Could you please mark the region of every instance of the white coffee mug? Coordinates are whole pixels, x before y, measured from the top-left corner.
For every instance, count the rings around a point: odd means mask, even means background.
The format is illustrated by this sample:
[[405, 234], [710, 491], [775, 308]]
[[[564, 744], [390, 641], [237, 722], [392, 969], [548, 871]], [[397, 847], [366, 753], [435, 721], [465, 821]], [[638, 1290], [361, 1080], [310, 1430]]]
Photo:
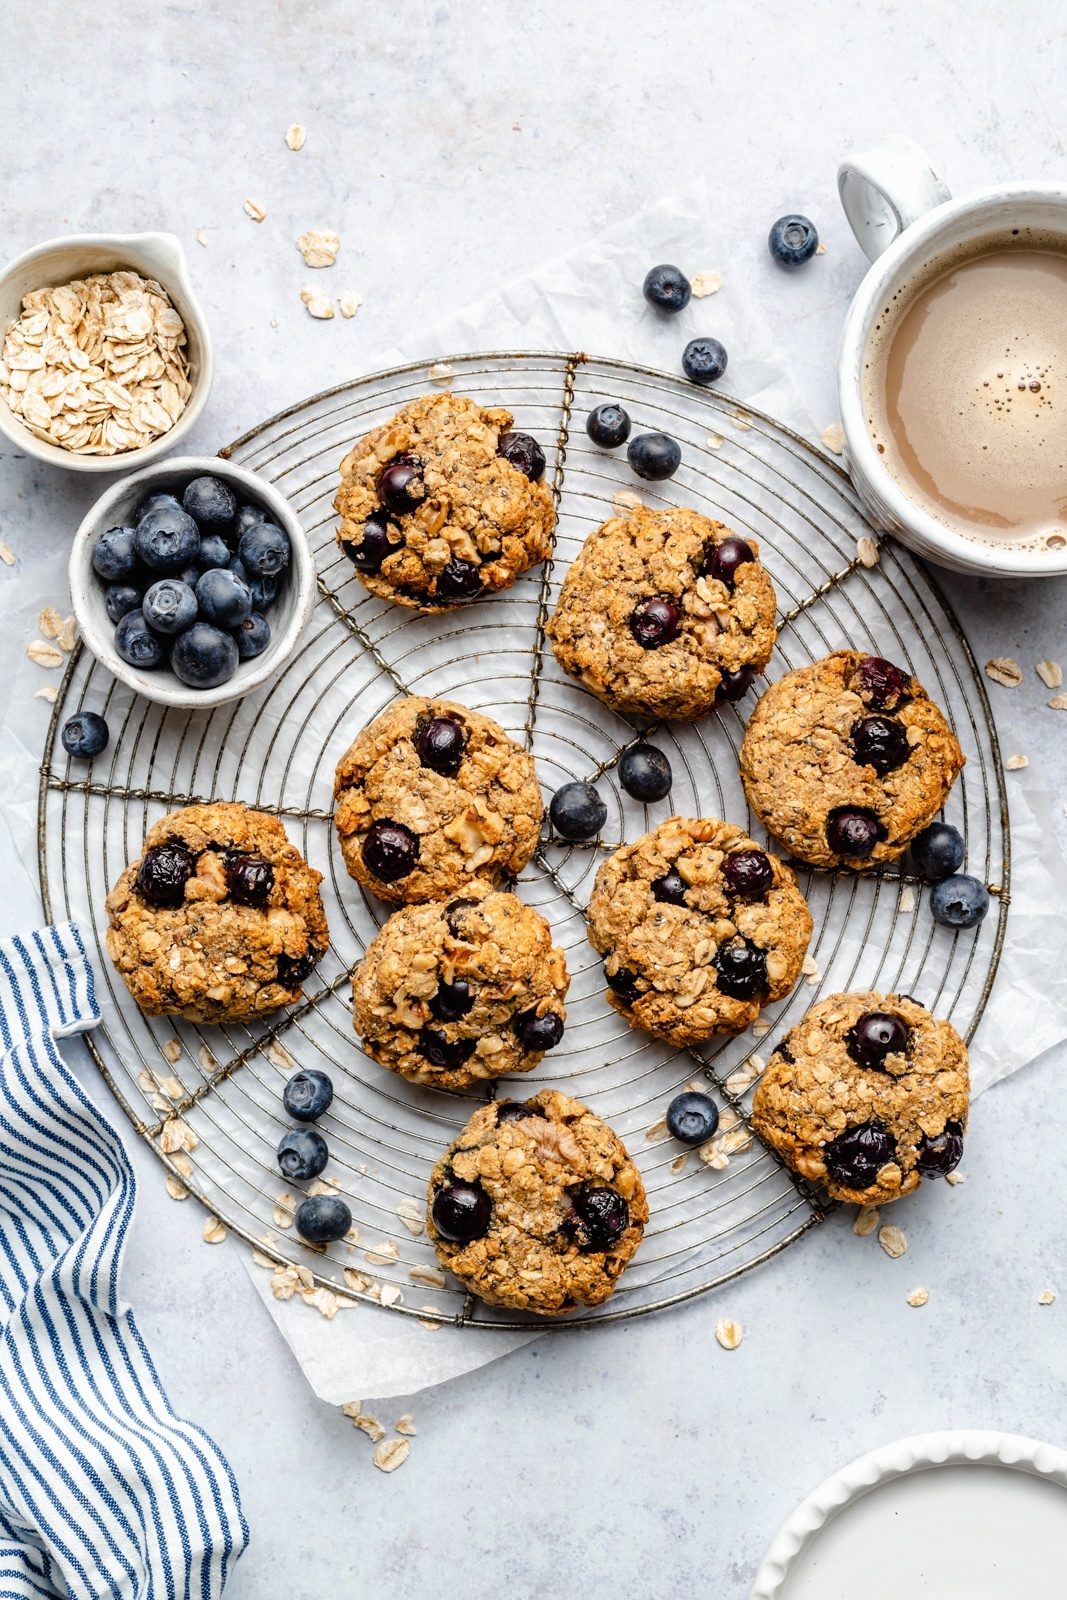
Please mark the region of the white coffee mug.
[[1020, 549], [981, 543], [943, 523], [913, 501], [886, 468], [866, 426], [862, 381], [872, 328], [894, 294], [939, 257], [963, 244], [1021, 226], [1062, 236], [1067, 253], [1067, 187], [1049, 182], [998, 185], [956, 200], [923, 151], [909, 139], [895, 135], [842, 163], [837, 176], [841, 201], [857, 239], [872, 263], [846, 314], [838, 358], [839, 408], [849, 472], [876, 525], [935, 563], [961, 572], [1022, 577], [1067, 573], [1067, 538], [1053, 537], [1044, 549]]

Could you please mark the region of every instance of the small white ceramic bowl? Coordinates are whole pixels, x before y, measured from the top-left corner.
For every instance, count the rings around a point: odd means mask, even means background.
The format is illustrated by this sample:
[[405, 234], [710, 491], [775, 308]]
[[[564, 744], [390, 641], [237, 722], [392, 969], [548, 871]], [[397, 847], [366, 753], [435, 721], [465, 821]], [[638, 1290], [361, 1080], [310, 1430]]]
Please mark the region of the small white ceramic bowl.
[[[69, 578], [74, 613], [85, 645], [112, 674], [135, 691], [160, 705], [203, 710], [240, 698], [276, 675], [294, 652], [312, 614], [317, 596], [315, 565], [307, 537], [285, 498], [265, 479], [216, 457], [179, 457], [124, 477], [101, 495], [77, 529], [70, 557]], [[105, 585], [92, 568], [92, 552], [103, 531], [128, 523], [137, 505], [150, 493], [172, 492], [180, 499], [188, 482], [202, 475], [212, 475], [227, 483], [240, 501], [258, 505], [291, 539], [292, 555], [285, 582], [267, 616], [272, 632], [271, 644], [261, 656], [240, 662], [232, 679], [213, 689], [198, 690], [185, 685], [167, 667], [144, 672], [120, 658], [114, 646], [115, 627], [105, 612]]]
[[95, 274], [127, 269], [161, 283], [185, 324], [191, 393], [185, 409], [170, 430], [145, 447], [105, 456], [78, 455], [35, 436], [0, 397], [0, 428], [21, 452], [47, 463], [80, 472], [101, 473], [136, 470], [174, 449], [195, 425], [207, 401], [213, 380], [213, 351], [207, 323], [193, 291], [182, 246], [176, 237], [165, 232], [124, 235], [84, 234], [48, 241], [21, 254], [0, 273], [0, 345], [19, 315], [22, 298], [27, 292], [66, 283]]

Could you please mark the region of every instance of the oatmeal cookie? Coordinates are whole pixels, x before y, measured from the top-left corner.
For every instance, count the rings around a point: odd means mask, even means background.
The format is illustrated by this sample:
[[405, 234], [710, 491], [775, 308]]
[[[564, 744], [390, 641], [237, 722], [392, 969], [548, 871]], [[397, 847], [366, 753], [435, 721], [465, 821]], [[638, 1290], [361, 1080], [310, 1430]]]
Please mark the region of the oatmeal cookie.
[[428, 1188], [427, 1230], [442, 1265], [485, 1302], [545, 1314], [568, 1313], [578, 1305], [597, 1306], [607, 1300], [639, 1244], [649, 1212], [641, 1176], [614, 1131], [581, 1103], [549, 1088], [525, 1102], [494, 1102], [481, 1107], [435, 1166]]
[[392, 903], [413, 903], [460, 893], [475, 875], [491, 885], [520, 872], [536, 849], [543, 813], [543, 802], [532, 757], [515, 744], [496, 722], [455, 702], [408, 696], [395, 702], [357, 737], [336, 770], [334, 819], [348, 873], [382, 899]]
[[962, 1154], [969, 1095], [968, 1053], [962, 1040], [949, 1021], [940, 1021], [910, 996], [871, 992], [834, 995], [817, 1003], [777, 1046], [754, 1095], [752, 1124], [756, 1132], [777, 1151], [792, 1169], [813, 1182], [823, 1183], [836, 1200], [880, 1205], [912, 1192], [924, 1177], [942, 1177], [954, 1169]]
[[869, 867], [901, 856], [911, 840], [939, 813], [966, 758], [945, 717], [913, 675], [883, 659], [841, 649], [822, 660], [787, 673], [763, 693], [748, 724], [740, 752], [741, 774], [748, 800], [765, 827], [798, 858], [815, 866]]
[[689, 509], [656, 510], [644, 506], [608, 521], [590, 535], [568, 572], [547, 631], [559, 664], [610, 706], [623, 713], [685, 721], [696, 720], [720, 700], [738, 700], [769, 661], [776, 637], [774, 587], [759, 560], [758, 544]]
[[464, 886], [462, 898], [403, 907], [388, 919], [353, 974], [354, 1025], [365, 1051], [377, 1061], [410, 1080], [449, 1090], [461, 1089], [476, 1081], [532, 1070], [563, 1037], [568, 978], [563, 950], [553, 945], [551, 928], [542, 915], [509, 892], [495, 891], [476, 877]]
[[149, 830], [141, 858], [126, 868], [106, 901], [109, 923], [105, 945], [135, 1001], [147, 1015], [178, 1014], [196, 1022], [217, 1023], [257, 1017], [300, 999], [302, 984], [329, 947], [327, 924], [318, 888], [322, 875], [307, 865], [277, 819], [236, 802], [189, 806], [162, 819]]
[[589, 939], [605, 959], [609, 1001], [632, 1024], [680, 1046], [690, 1046], [717, 1034], [736, 1035], [750, 1026], [764, 1004], [787, 994], [798, 978], [812, 931], [812, 916], [789, 868], [757, 846], [738, 826], [713, 819], [671, 818], [635, 842], [616, 851], [599, 868], [588, 908]]
[[555, 515], [552, 493], [543, 479], [546, 458], [533, 437], [512, 431], [512, 414], [503, 408], [484, 408], [469, 399], [446, 393], [421, 397], [358, 442], [340, 464], [342, 483], [333, 504], [342, 518], [336, 537], [366, 588], [381, 598], [426, 611], [442, 610], [511, 586], [517, 577], [549, 554]]

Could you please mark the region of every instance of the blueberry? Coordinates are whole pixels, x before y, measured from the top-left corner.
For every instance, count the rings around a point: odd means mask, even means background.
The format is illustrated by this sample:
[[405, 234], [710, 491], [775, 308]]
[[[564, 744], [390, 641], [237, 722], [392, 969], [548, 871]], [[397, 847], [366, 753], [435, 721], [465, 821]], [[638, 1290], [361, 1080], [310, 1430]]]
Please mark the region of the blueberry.
[[738, 939], [720, 947], [712, 961], [718, 972], [717, 984], [720, 992], [732, 998], [749, 1001], [767, 990], [766, 953], [747, 940]]
[[92, 565], [95, 572], [108, 582], [126, 581], [137, 573], [139, 563], [135, 543], [135, 529], [118, 525], [103, 532], [94, 546], [92, 554]]
[[141, 588], [128, 583], [110, 583], [105, 592], [105, 609], [110, 621], [115, 625], [129, 612], [139, 609], [142, 605], [143, 593]]
[[719, 1112], [714, 1102], [705, 1094], [695, 1091], [686, 1091], [676, 1096], [669, 1104], [666, 1114], [667, 1127], [670, 1134], [684, 1144], [694, 1146], [702, 1143], [714, 1136], [719, 1124]]
[[468, 744], [468, 736], [459, 722], [451, 717], [440, 717], [429, 720], [416, 735], [415, 748], [422, 766], [448, 777], [456, 777]]
[[957, 872], [964, 860], [965, 846], [963, 837], [955, 827], [942, 822], [935, 822], [920, 832], [910, 844], [912, 859], [920, 875], [930, 882], [936, 882], [946, 878]]
[[629, 1225], [629, 1211], [627, 1202], [616, 1190], [603, 1186], [589, 1186], [579, 1191], [571, 1201], [577, 1224], [575, 1231], [582, 1249], [607, 1250], [623, 1236]]
[[930, 904], [935, 921], [944, 926], [959, 930], [972, 928], [981, 922], [987, 914], [990, 906], [990, 896], [984, 884], [972, 876], [957, 874], [937, 883], [931, 891]]
[[672, 770], [667, 756], [658, 748], [647, 744], [637, 744], [624, 751], [620, 759], [618, 768], [620, 782], [628, 794], [643, 802], [654, 802], [665, 798], [672, 788]]
[[862, 1067], [881, 1069], [888, 1055], [903, 1053], [906, 1049], [909, 1035], [907, 1027], [901, 1019], [889, 1013], [875, 1011], [862, 1014], [847, 1036], [847, 1047], [850, 1055]]
[[65, 722], [61, 734], [62, 747], [70, 756], [83, 759], [90, 759], [104, 751], [109, 741], [109, 731], [105, 719], [96, 712], [86, 710], [75, 714]]
[[630, 1003], [636, 999], [640, 993], [637, 975], [628, 969], [621, 967], [613, 974], [606, 974], [607, 984], [612, 993], [625, 1002]]
[[657, 902], [679, 905], [686, 905], [685, 895], [688, 886], [676, 868], [671, 867], [668, 872], [650, 883], [650, 889], [653, 897]]
[[456, 1182], [442, 1187], [435, 1193], [431, 1208], [431, 1218], [436, 1232], [446, 1241], [456, 1243], [468, 1243], [483, 1237], [489, 1230], [492, 1208], [488, 1195], [480, 1185], [461, 1182]]
[[291, 557], [291, 544], [288, 535], [280, 528], [269, 522], [262, 522], [245, 531], [238, 542], [238, 555], [250, 577], [275, 577], [288, 565]]
[[725, 857], [722, 868], [722, 874], [728, 890], [737, 897], [749, 899], [761, 898], [774, 884], [774, 874], [770, 859], [762, 850], [752, 847], [729, 852]]
[[215, 568], [227, 568], [231, 559], [231, 552], [222, 537], [216, 533], [207, 533], [202, 536], [199, 550], [195, 565], [202, 572]]
[[[248, 579], [247, 585], [254, 610], [262, 614], [273, 604], [277, 596], [280, 579], [276, 576], [253, 576]], [[236, 577], [240, 577], [240, 572], [235, 572]]]
[[323, 1244], [343, 1238], [352, 1226], [352, 1213], [346, 1202], [337, 1195], [320, 1194], [306, 1198], [296, 1210], [295, 1225], [297, 1233], [308, 1242], [315, 1244]]
[[462, 942], [471, 942], [464, 925], [465, 913], [476, 906], [477, 902], [467, 899], [459, 898], [450, 902], [445, 909], [445, 917], [448, 930], [452, 937]]
[[685, 376], [698, 385], [706, 386], [722, 377], [726, 370], [728, 359], [725, 347], [716, 339], [702, 336], [692, 339], [685, 347], [682, 357], [682, 365]]
[[457, 601], [474, 599], [482, 592], [480, 566], [453, 555], [438, 577], [436, 587], [436, 598]]
[[[201, 575], [201, 569], [195, 565], [189, 565], [172, 576], [194, 591]], [[154, 576], [149, 573], [145, 575], [146, 581], [146, 586], [150, 586]]]
[[284, 1178], [301, 1181], [315, 1178], [324, 1170], [329, 1158], [329, 1150], [325, 1139], [316, 1129], [306, 1127], [287, 1131], [282, 1137], [277, 1148], [278, 1164]]
[[401, 544], [391, 542], [387, 533], [388, 515], [380, 511], [372, 514], [364, 524], [358, 541], [343, 541], [342, 548], [357, 570], [369, 573], [378, 573], [384, 561], [389, 554], [401, 548]]
[[226, 564], [227, 569], [231, 571], [245, 583], [250, 586], [252, 580], [251, 575], [238, 555], [232, 554]]
[[858, 720], [852, 727], [852, 741], [854, 757], [857, 764], [871, 766], [878, 776], [883, 776], [902, 765], [908, 758], [910, 750], [904, 728], [897, 720], [880, 715], [871, 715]]
[[553, 1049], [562, 1039], [564, 1031], [563, 1019], [557, 1013], [549, 1011], [540, 1017], [532, 1010], [518, 1014], [513, 1020], [513, 1026], [520, 1043], [526, 1051], [543, 1052]]
[[230, 634], [207, 622], [197, 621], [176, 639], [171, 651], [170, 660], [171, 669], [182, 682], [191, 687], [206, 689], [216, 687], [230, 680], [237, 668], [239, 657], [237, 646]]
[[589, 437], [595, 444], [606, 449], [614, 449], [626, 442], [631, 432], [631, 418], [624, 408], [614, 403], [606, 403], [597, 407], [589, 414], [586, 424], [586, 430]]
[[572, 782], [564, 785], [554, 793], [550, 806], [550, 821], [556, 833], [565, 840], [575, 842], [592, 838], [597, 835], [607, 819], [607, 807], [593, 786], [583, 782]]
[[840, 1185], [859, 1190], [871, 1187], [883, 1167], [897, 1158], [896, 1140], [878, 1122], [869, 1122], [847, 1130], [824, 1147], [824, 1157], [831, 1179]]
[[960, 1123], [949, 1120], [941, 1134], [931, 1137], [923, 1134], [916, 1166], [921, 1175], [928, 1178], [943, 1177], [955, 1169], [962, 1157], [963, 1151], [963, 1130]]
[[667, 597], [655, 596], [639, 602], [630, 615], [629, 628], [637, 643], [644, 649], [655, 649], [671, 642], [678, 636], [681, 628], [681, 613], [675, 602]]
[[323, 1115], [329, 1107], [333, 1098], [333, 1088], [331, 1080], [326, 1073], [316, 1069], [300, 1069], [287, 1081], [283, 1093], [283, 1104], [289, 1115], [301, 1122], [313, 1122]]
[[466, 981], [458, 978], [454, 983], [439, 982], [437, 989], [429, 1001], [429, 1008], [432, 1014], [437, 1020], [445, 1023], [457, 1021], [469, 1013], [475, 1002], [475, 997]]
[[193, 480], [187, 485], [182, 498], [183, 509], [205, 529], [213, 529], [227, 526], [232, 523], [237, 510], [236, 498], [229, 486], [215, 477], [206, 475]]
[[140, 862], [136, 880], [138, 889], [145, 900], [156, 907], [173, 907], [183, 903], [186, 884], [195, 871], [196, 861], [192, 853], [185, 847], [177, 843], [166, 843], [148, 850]]
[[272, 635], [269, 623], [259, 612], [253, 611], [247, 619], [232, 630], [240, 660], [252, 659], [263, 653], [270, 644]]
[[533, 436], [520, 432], [508, 432], [501, 436], [498, 443], [498, 453], [506, 459], [514, 468], [522, 473], [531, 481], [539, 481], [543, 476], [546, 464], [545, 456], [541, 446]]
[[260, 507], [250, 504], [242, 504], [238, 509], [234, 518], [231, 536], [235, 541], [239, 541], [240, 537], [251, 528], [268, 520], [266, 514]]
[[873, 708], [878, 710], [897, 709], [909, 696], [911, 677], [906, 671], [883, 658], [866, 656], [860, 662], [855, 673], [860, 691], [866, 694]]
[[736, 535], [728, 535], [708, 550], [702, 566], [703, 574], [723, 582], [729, 590], [733, 588], [737, 571], [741, 566], [755, 561], [755, 554], [748, 542]]
[[685, 308], [691, 297], [691, 284], [678, 267], [668, 264], [661, 264], [650, 269], [643, 282], [643, 294], [647, 302], [662, 311], [673, 314]]
[[378, 479], [378, 494], [384, 506], [397, 517], [411, 513], [425, 500], [427, 492], [423, 476], [424, 464], [418, 456], [407, 452], [396, 457], [383, 468]]
[[310, 975], [323, 953], [309, 945], [304, 955], [297, 957], [291, 957], [283, 953], [276, 958], [276, 981], [285, 988], [298, 989]]
[[635, 436], [627, 446], [627, 461], [636, 475], [647, 481], [660, 481], [672, 477], [677, 470], [681, 460], [680, 446], [674, 439], [663, 433], [653, 432]]
[[511, 1121], [516, 1121], [531, 1117], [541, 1118], [547, 1120], [545, 1112], [538, 1106], [530, 1102], [516, 1102], [506, 1101], [497, 1103], [497, 1125]]
[[752, 685], [756, 674], [752, 667], [743, 667], [734, 671], [722, 670], [720, 684], [715, 697], [715, 704], [734, 703], [742, 699]]
[[225, 867], [225, 874], [231, 899], [235, 902], [246, 906], [263, 907], [268, 903], [275, 879], [274, 867], [269, 861], [255, 854], [235, 854], [228, 857]]
[[812, 258], [816, 252], [819, 243], [817, 231], [812, 223], [803, 216], [792, 214], [778, 219], [771, 228], [768, 240], [768, 245], [771, 255], [780, 265], [791, 267], [802, 265]]
[[168, 492], [159, 492], [147, 496], [138, 506], [132, 519], [134, 529], [143, 518], [159, 508], [166, 508], [173, 511], [178, 511], [182, 509], [181, 504], [177, 497]]
[[160, 638], [149, 629], [140, 607], [128, 612], [120, 619], [115, 632], [115, 647], [118, 654], [123, 660], [136, 667], [146, 670], [154, 669], [163, 665], [165, 658], [164, 646]]
[[861, 860], [869, 857], [879, 839], [885, 837], [885, 829], [871, 810], [859, 807], [837, 807], [829, 813], [827, 824], [827, 839], [830, 847], [835, 853], [848, 860]]
[[196, 561], [200, 543], [200, 535], [196, 522], [179, 507], [160, 506], [149, 512], [137, 525], [135, 532], [135, 548], [138, 557], [151, 572], [161, 576], [173, 575]]
[[373, 823], [363, 842], [362, 856], [367, 869], [383, 882], [393, 882], [409, 874], [419, 860], [420, 850], [419, 838], [403, 825], [386, 820]]
[[198, 609], [197, 596], [189, 586], [176, 578], [163, 578], [152, 584], [144, 596], [142, 610], [146, 622], [155, 632], [166, 635], [178, 634], [184, 631], [196, 620]]
[[233, 572], [224, 567], [205, 571], [197, 583], [195, 599], [200, 615], [204, 620], [221, 628], [236, 628], [250, 616], [252, 609], [252, 599], [249, 587]]

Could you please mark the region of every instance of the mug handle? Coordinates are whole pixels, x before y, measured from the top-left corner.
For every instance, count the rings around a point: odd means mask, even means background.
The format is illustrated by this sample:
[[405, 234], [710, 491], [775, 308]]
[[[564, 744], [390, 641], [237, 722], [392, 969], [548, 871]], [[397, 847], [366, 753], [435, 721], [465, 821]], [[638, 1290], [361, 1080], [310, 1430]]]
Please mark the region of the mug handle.
[[919, 145], [903, 135], [894, 135], [884, 138], [864, 152], [846, 157], [838, 169], [838, 187], [842, 205], [858, 243], [871, 261], [881, 255], [899, 234], [926, 212], [952, 199], [950, 190]]

